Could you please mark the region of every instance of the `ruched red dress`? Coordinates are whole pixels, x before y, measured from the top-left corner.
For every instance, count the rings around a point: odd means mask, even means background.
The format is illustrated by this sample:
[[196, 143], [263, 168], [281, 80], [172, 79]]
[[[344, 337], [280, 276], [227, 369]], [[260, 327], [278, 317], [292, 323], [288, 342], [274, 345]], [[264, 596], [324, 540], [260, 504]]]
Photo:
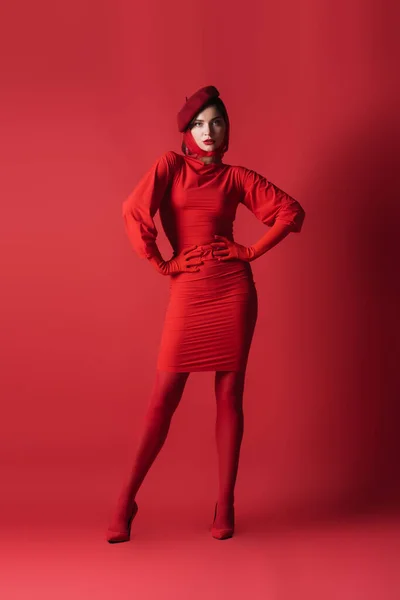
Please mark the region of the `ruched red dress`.
[[144, 176], [123, 204], [123, 214], [128, 235], [134, 249], [143, 259], [153, 256], [158, 233], [153, 218], [158, 210], [164, 231], [172, 247], [174, 256], [184, 248], [197, 244], [203, 251], [200, 271], [179, 273], [170, 276], [170, 295], [158, 354], [157, 369], [176, 372], [209, 371], [239, 371], [245, 369], [257, 318], [258, 300], [250, 263], [239, 260], [219, 261], [213, 255], [210, 242], [215, 242], [214, 235], [221, 235], [233, 240], [233, 224], [239, 203], [243, 203], [258, 219], [269, 227], [279, 220], [291, 226], [291, 231], [297, 232], [301, 230], [305, 212], [299, 203], [255, 171], [239, 166], [228, 165], [222, 162], [205, 164], [200, 159], [170, 151], [161, 156]]

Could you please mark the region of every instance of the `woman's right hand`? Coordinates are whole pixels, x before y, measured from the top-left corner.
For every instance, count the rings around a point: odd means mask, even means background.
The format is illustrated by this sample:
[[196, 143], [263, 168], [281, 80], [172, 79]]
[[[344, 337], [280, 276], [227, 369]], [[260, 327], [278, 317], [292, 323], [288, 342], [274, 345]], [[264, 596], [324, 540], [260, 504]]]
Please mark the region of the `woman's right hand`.
[[175, 257], [167, 261], [162, 260], [157, 262], [156, 267], [159, 272], [164, 275], [171, 275], [176, 273], [189, 272], [196, 272], [200, 271], [199, 266], [204, 263], [199, 258], [203, 252], [197, 249], [197, 244], [190, 247], [183, 250]]

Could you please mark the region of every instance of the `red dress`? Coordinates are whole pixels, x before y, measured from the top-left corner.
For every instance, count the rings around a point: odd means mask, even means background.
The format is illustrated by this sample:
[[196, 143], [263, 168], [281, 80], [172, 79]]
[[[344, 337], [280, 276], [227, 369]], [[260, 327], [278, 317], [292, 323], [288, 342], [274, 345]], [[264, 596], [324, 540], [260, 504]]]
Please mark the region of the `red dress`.
[[169, 151], [160, 157], [143, 177], [123, 204], [123, 215], [130, 240], [138, 255], [144, 258], [153, 256], [157, 233], [153, 218], [158, 210], [164, 231], [172, 247], [174, 256], [184, 248], [196, 244], [202, 248], [204, 263], [198, 272], [169, 275], [170, 293], [158, 355], [157, 369], [176, 372], [207, 371], [237, 371], [245, 369], [257, 318], [257, 295], [250, 263], [238, 260], [218, 261], [213, 255], [209, 243], [215, 241], [214, 234], [221, 235], [233, 240], [233, 225], [238, 204], [243, 203], [264, 224], [271, 227], [277, 220], [290, 224], [292, 232], [300, 232], [305, 214], [299, 203], [256, 172], [244, 167], [218, 163], [206, 164], [196, 158]]

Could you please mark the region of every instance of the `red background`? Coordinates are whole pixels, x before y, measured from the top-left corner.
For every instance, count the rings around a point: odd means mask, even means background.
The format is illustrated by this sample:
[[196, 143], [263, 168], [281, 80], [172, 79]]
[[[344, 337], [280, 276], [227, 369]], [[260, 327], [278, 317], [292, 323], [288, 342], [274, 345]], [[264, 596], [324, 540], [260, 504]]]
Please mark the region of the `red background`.
[[[372, 1], [233, 3], [152, 2], [13, 3], [2, 21], [2, 183], [1, 254], [2, 272], [1, 349], [3, 412], [0, 443], [5, 476], [2, 516], [12, 541], [15, 531], [40, 531], [49, 538], [73, 531], [78, 538], [87, 531], [100, 540], [139, 436], [151, 387], [168, 293], [168, 283], [133, 253], [123, 227], [121, 205], [141, 176], [164, 151], [181, 149], [175, 114], [189, 95], [203, 85], [217, 85], [231, 118], [231, 145], [224, 161], [255, 169], [300, 201], [307, 214], [302, 234], [293, 234], [252, 265], [259, 295], [259, 318], [249, 360], [245, 398], [245, 430], [237, 488], [240, 516], [250, 524], [251, 537], [268, 522], [292, 523], [372, 506], [386, 514], [400, 496], [398, 401], [399, 324], [398, 251], [399, 204], [395, 155], [398, 136], [398, 96], [393, 88], [396, 59], [395, 9]], [[212, 372], [191, 374], [167, 442], [138, 495], [144, 541], [149, 530], [188, 529], [195, 514], [197, 527], [211, 520], [216, 492], [215, 407]], [[234, 237], [241, 243], [255, 242], [265, 230], [245, 208], [238, 210]], [[296, 586], [298, 596], [331, 598], [323, 576], [317, 581], [304, 563], [303, 588]], [[278, 574], [273, 598], [293, 598]], [[261, 585], [251, 598], [265, 597], [269, 582], [252, 574]], [[158, 219], [160, 248], [167, 259], [169, 250]], [[209, 584], [198, 597], [212, 597]], [[374, 588], [369, 580], [361, 599]], [[16, 598], [20, 588], [8, 582]]]

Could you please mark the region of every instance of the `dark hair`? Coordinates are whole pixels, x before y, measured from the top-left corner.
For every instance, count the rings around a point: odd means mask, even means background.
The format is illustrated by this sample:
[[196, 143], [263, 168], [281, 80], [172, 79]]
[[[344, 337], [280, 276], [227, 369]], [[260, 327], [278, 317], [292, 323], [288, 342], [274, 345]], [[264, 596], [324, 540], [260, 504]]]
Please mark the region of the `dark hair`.
[[[226, 125], [230, 124], [229, 123], [229, 119], [226, 107], [222, 100], [218, 97], [210, 100], [200, 109], [189, 124], [185, 131], [193, 128], [196, 118], [197, 114], [198, 114], [207, 108], [211, 106], [215, 106], [219, 111], [224, 120]], [[187, 154], [187, 149], [186, 145], [183, 140], [181, 147], [183, 154]]]

